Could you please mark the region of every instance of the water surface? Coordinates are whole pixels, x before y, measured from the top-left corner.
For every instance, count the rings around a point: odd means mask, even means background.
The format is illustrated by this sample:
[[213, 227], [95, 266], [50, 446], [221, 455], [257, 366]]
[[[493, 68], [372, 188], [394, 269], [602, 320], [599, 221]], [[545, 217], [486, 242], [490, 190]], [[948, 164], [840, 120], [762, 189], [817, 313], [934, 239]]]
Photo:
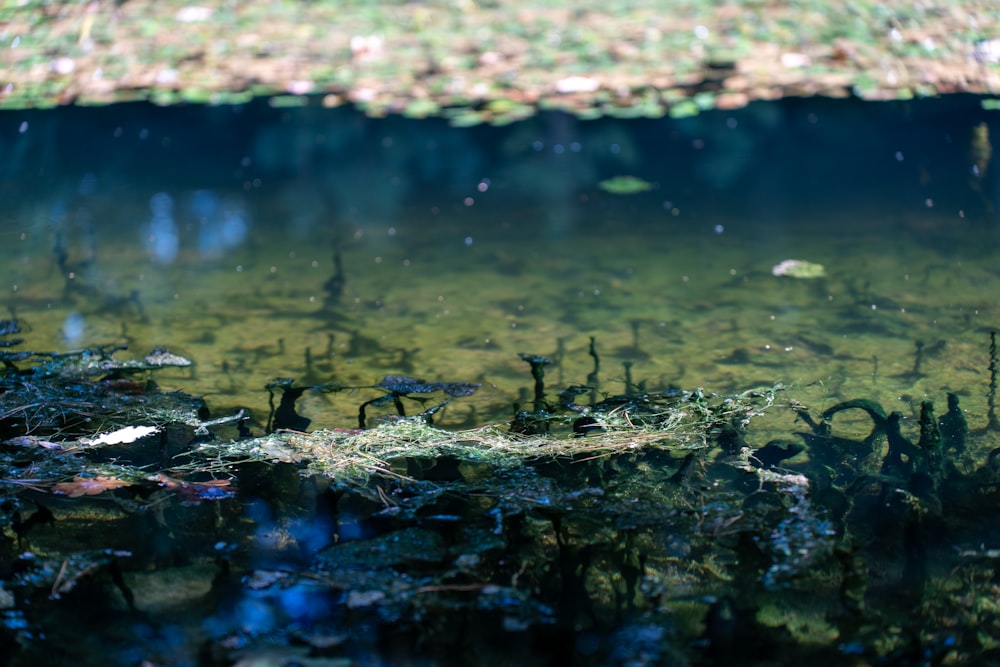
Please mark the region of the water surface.
[[[2, 282], [8, 308], [29, 325], [35, 349], [68, 349], [123, 339], [138, 354], [163, 344], [196, 360], [197, 370], [175, 378], [184, 390], [259, 409], [263, 384], [276, 377], [369, 384], [388, 372], [483, 382], [491, 388], [469, 404], [494, 417], [505, 415], [526, 375], [517, 352], [560, 353], [563, 378], [582, 382], [589, 336], [595, 336], [609, 364], [633, 360], [635, 374], [653, 385], [702, 386], [725, 392], [762, 380], [826, 384], [833, 398], [860, 389], [884, 399], [975, 386], [981, 379], [985, 333], [994, 323], [995, 169], [975, 176], [971, 142], [975, 126], [988, 119], [971, 99], [883, 105], [795, 100], [683, 120], [581, 121], [557, 113], [505, 128], [455, 129], [435, 120], [366, 119], [346, 110], [275, 110], [264, 106], [162, 109], [141, 105], [5, 114]], [[826, 266], [826, 279], [802, 281], [770, 275], [773, 266], [789, 258]], [[653, 189], [629, 196], [606, 193], [597, 183], [621, 174], [643, 178]], [[916, 341], [932, 347], [919, 378], [893, 378], [912, 369]], [[318, 424], [337, 425], [345, 419], [333, 405], [307, 408]], [[342, 257], [343, 291], [331, 293], [335, 253]]]
[[[555, 112], [507, 127], [450, 128], [443, 120], [369, 119], [346, 109], [272, 109], [265, 102], [236, 107], [153, 107], [144, 104], [0, 114], [0, 287], [9, 316], [20, 320], [27, 348], [63, 352], [104, 343], [124, 342], [139, 357], [161, 345], [194, 361], [194, 366], [157, 373], [159, 387], [203, 396], [216, 415], [243, 406], [259, 435], [269, 418], [266, 384], [287, 377], [297, 385], [370, 386], [386, 375], [402, 374], [430, 381], [483, 383], [473, 396], [456, 400], [436, 420], [449, 429], [504, 422], [531, 399], [531, 376], [519, 354], [547, 355], [547, 380], [558, 387], [585, 383], [592, 368], [591, 338], [602, 360], [602, 391], [612, 393], [699, 388], [724, 395], [775, 381], [817, 410], [861, 397], [903, 414], [903, 431], [916, 440], [919, 405], [953, 391], [976, 428], [986, 426], [990, 331], [998, 325], [997, 170], [989, 164], [989, 131], [996, 123], [974, 98], [863, 105], [855, 101], [789, 100], [687, 119], [584, 122]], [[191, 660], [191, 633], [219, 636], [239, 624], [265, 633], [278, 616], [245, 606], [220, 613], [203, 599], [206, 622], [177, 621], [174, 639], [159, 636], [149, 651]], [[203, 567], [192, 580], [211, 581], [213, 567], [203, 548], [194, 563], [157, 561], [147, 572], [129, 573], [146, 609], [176, 609], [187, 567]], [[356, 427], [358, 404], [372, 396], [361, 391], [305, 393], [297, 404], [312, 429]], [[603, 641], [618, 641], [646, 626], [623, 625], [617, 640], [564, 636], [581, 663], [626, 663]], [[785, 259], [822, 264], [826, 276], [810, 279], [774, 275]], [[287, 508], [262, 509], [244, 497], [246, 525], [270, 526]], [[650, 186], [633, 194], [609, 193], [600, 183], [616, 176], [634, 176]], [[391, 650], [361, 643], [389, 664], [408, 664]], [[872, 425], [843, 419], [848, 436], [863, 437]], [[145, 626], [122, 630], [121, 645], [136, 646]], [[681, 644], [705, 630], [678, 620]], [[626, 617], [589, 619], [593, 627], [617, 627]], [[753, 447], [762, 447], [773, 432], [750, 434]], [[121, 649], [121, 665], [142, 653]]]

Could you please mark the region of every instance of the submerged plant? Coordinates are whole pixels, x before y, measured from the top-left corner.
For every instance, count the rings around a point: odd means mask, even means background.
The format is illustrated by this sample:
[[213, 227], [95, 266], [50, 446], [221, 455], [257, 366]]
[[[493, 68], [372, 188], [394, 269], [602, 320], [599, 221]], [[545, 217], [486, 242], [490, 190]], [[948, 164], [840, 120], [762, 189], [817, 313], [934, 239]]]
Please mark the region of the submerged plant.
[[[422, 403], [426, 401], [426, 397], [413, 395], [433, 394], [440, 391], [451, 397], [463, 397], [471, 395], [479, 388], [479, 384], [460, 382], [428, 382], [421, 379], [399, 375], [388, 375], [372, 387], [384, 391], [385, 395], [365, 402], [359, 408], [358, 424], [361, 429], [366, 428], [366, 407], [371, 406], [377, 407], [391, 403], [395, 406], [398, 416], [405, 417], [406, 413], [402, 398]], [[448, 399], [421, 414], [429, 423], [435, 413], [446, 405]]]
[[[362, 619], [399, 642], [412, 633], [428, 641], [452, 620], [475, 618], [476, 641], [485, 645], [513, 629], [541, 638], [553, 626], [608, 634], [686, 619], [676, 638], [658, 639], [664, 651], [688, 660], [737, 659], [736, 640], [758, 658], [783, 650], [809, 651], [819, 630], [874, 658], [891, 654], [898, 641], [870, 621], [868, 597], [883, 594], [880, 615], [915, 614], [913, 622], [935, 629], [934, 608], [964, 613], [935, 593], [944, 583], [934, 557], [955, 568], [992, 567], [991, 549], [936, 555], [931, 536], [956, 544], [979, 539], [977, 508], [965, 499], [993, 493], [999, 477], [991, 454], [984, 463], [955, 393], [948, 394], [948, 412], [938, 420], [930, 400], [920, 406], [918, 439], [905, 436], [902, 416], [867, 398], [840, 402], [814, 416], [806, 405], [780, 399], [793, 390], [777, 383], [727, 395], [649, 387], [640, 362], [630, 367], [623, 394], [597, 393], [599, 359], [592, 339], [593, 370], [584, 385], [569, 385], [546, 399], [546, 357], [522, 354], [534, 382], [534, 410], [518, 412], [511, 424], [488, 424], [457, 431], [435, 426], [432, 418], [448, 401], [475, 393], [478, 383], [430, 381], [394, 373], [367, 387], [301, 386], [281, 377], [268, 384], [271, 410], [266, 434], [252, 438], [247, 410], [213, 420], [203, 400], [160, 392], [148, 378], [159, 365], [118, 359], [117, 345], [64, 356], [29, 351], [0, 372], [3, 438], [0, 454], [0, 529], [30, 553], [0, 581], [0, 590], [19, 591], [7, 617], [34, 624], [39, 604], [62, 604], [78, 595], [97, 608], [140, 607], [125, 567], [149, 568], [167, 555], [201, 558], [211, 565], [205, 601], [239, 609], [265, 604], [267, 624], [248, 627], [249, 617], [216, 618], [221, 631], [212, 646], [299, 645], [298, 627], [325, 627], [330, 618]], [[359, 405], [359, 428], [307, 430], [295, 403], [306, 391], [343, 391], [378, 391]], [[778, 412], [806, 424], [804, 431], [756, 445], [760, 423]], [[873, 427], [861, 437], [839, 436], [833, 420], [848, 410], [867, 414]], [[107, 508], [103, 527], [74, 525], [67, 504]], [[391, 404], [397, 413], [370, 426], [365, 410]], [[102, 549], [66, 547], [82, 536], [108, 544]], [[872, 563], [888, 564], [887, 575], [869, 579]], [[800, 619], [797, 625], [765, 624], [775, 617]], [[420, 405], [420, 412], [407, 416], [406, 400]], [[741, 618], [745, 632], [735, 633], [732, 620]]]

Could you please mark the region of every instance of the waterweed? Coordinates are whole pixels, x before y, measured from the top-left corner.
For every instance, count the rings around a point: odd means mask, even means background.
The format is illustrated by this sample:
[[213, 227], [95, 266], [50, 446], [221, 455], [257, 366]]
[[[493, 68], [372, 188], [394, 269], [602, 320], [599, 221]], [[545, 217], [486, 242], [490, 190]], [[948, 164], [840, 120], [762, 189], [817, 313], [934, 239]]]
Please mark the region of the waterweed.
[[[235, 610], [213, 616], [211, 645], [220, 665], [256, 648], [320, 646], [337, 655], [374, 650], [362, 637], [343, 638], [343, 625], [379, 629], [379, 635], [433, 657], [435, 648], [459, 641], [475, 656], [512, 631], [572, 652], [561, 638], [583, 632], [609, 637], [655, 624], [663, 654], [692, 660], [734, 656], [737, 643], [751, 660], [777, 653], [817, 656], [816, 633], [873, 656], [891, 656], [937, 631], [941, 613], [961, 623], [969, 611], [954, 601], [952, 570], [979, 575], [994, 566], [990, 549], [942, 553], [934, 544], [981, 543], [973, 495], [989, 501], [998, 485], [993, 453], [982, 460], [989, 432], [969, 431], [952, 392], [947, 416], [938, 421], [925, 401], [917, 443], [905, 437], [899, 416], [866, 399], [841, 402], [815, 416], [791, 396], [799, 390], [779, 383], [722, 396], [699, 390], [647, 390], [643, 382], [628, 382], [622, 395], [597, 394], [598, 357], [586, 385], [571, 385], [531, 413], [545, 429], [527, 434], [511, 422], [455, 431], [433, 425], [428, 414], [383, 416], [371, 429], [282, 429], [294, 413], [294, 397], [262, 436], [247, 409], [213, 420], [204, 400], [158, 390], [148, 377], [157, 371], [117, 359], [114, 345], [66, 357], [32, 352], [6, 360], [2, 381], [0, 530], [18, 539], [17, 575], [2, 579], [0, 593], [14, 590], [4, 631], [27, 657], [38, 655], [39, 635], [58, 635], [57, 611], [84, 602], [89, 610], [156, 609], [142, 581], [169, 576], [175, 562], [195, 562], [206, 607]], [[363, 405], [386, 405], [439, 392], [459, 401], [474, 386], [391, 375], [366, 389], [380, 394]], [[867, 437], [838, 435], [831, 419], [849, 408], [867, 413], [874, 426]], [[810, 427], [786, 440], [759, 441], [773, 414]], [[911, 618], [910, 636], [883, 632], [872, 613], [877, 598], [880, 618]], [[476, 620], [468, 638], [453, 637], [447, 630], [472, 615]], [[889, 577], [868, 578], [873, 563], [890, 564]], [[971, 657], [977, 646], [939, 643]], [[284, 392], [299, 389], [289, 378], [270, 387]], [[725, 618], [741, 619], [738, 631]]]

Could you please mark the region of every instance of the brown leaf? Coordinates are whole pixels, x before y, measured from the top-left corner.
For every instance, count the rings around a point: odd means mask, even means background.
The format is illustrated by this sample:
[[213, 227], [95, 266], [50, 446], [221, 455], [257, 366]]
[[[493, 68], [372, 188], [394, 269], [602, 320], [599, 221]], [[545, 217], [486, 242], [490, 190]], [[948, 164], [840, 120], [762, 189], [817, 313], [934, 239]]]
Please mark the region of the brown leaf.
[[66, 495], [71, 498], [77, 498], [86, 495], [96, 495], [101, 493], [106, 490], [111, 490], [131, 485], [130, 483], [115, 478], [99, 476], [95, 478], [88, 478], [77, 476], [70, 482], [63, 482], [56, 484], [52, 487], [52, 492]]

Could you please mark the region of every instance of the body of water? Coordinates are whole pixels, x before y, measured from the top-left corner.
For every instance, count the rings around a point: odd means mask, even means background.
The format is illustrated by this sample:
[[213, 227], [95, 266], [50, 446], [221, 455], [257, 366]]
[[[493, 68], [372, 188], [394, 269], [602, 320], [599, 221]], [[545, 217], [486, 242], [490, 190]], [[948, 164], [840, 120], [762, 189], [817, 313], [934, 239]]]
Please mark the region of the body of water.
[[[965, 623], [975, 610], [1000, 623], [976, 598], [992, 581], [976, 569], [963, 586], [944, 574], [971, 561], [990, 568], [989, 525], [938, 528], [978, 501], [995, 502], [986, 477], [998, 433], [990, 430], [991, 332], [1000, 324], [997, 197], [1000, 173], [990, 162], [996, 117], [971, 96], [901, 103], [793, 99], [682, 119], [581, 121], [555, 112], [504, 127], [452, 128], [442, 120], [370, 119], [348, 109], [272, 108], [264, 101], [237, 107], [156, 107], [141, 105], [7, 112], [0, 115], [0, 302], [21, 330], [19, 350], [63, 352], [120, 343], [124, 360], [164, 347], [194, 364], [155, 373], [158, 387], [203, 398], [214, 417], [245, 408], [251, 435], [263, 435], [272, 419], [277, 385], [306, 387], [296, 402], [300, 430], [356, 428], [359, 404], [378, 396], [385, 375], [482, 386], [434, 414], [435, 425], [454, 431], [507, 422], [534, 399], [527, 356], [544, 355], [548, 387], [592, 384], [595, 353], [601, 361], [599, 396], [704, 391], [722, 396], [783, 382], [783, 403], [820, 413], [857, 398], [901, 414], [901, 434], [916, 443], [921, 402], [934, 400], [940, 416], [954, 393], [973, 432], [955, 461], [951, 487], [934, 475], [934, 494], [924, 495], [912, 479], [900, 492], [932, 515], [880, 543], [881, 520], [847, 521], [857, 509], [907, 505], [888, 491], [846, 492], [896, 479], [890, 466], [826, 461], [794, 409], [744, 436], [751, 449], [806, 429], [805, 452], [786, 461], [785, 475], [808, 475], [814, 491], [797, 495], [787, 480], [758, 482], [787, 496], [751, 522], [753, 500], [713, 515], [699, 486], [669, 494], [675, 507], [654, 521], [641, 485], [613, 494], [613, 471], [573, 482], [545, 472], [576, 496], [552, 507], [531, 486], [535, 504], [491, 505], [473, 493], [386, 519], [375, 494], [411, 493], [402, 479], [372, 483], [358, 495], [287, 469], [239, 469], [240, 496], [154, 518], [125, 512], [101, 494], [74, 501], [13, 483], [9, 501], [27, 514], [52, 503], [56, 522], [10, 538], [4, 558], [13, 573], [28, 552], [70, 559], [72, 540], [132, 553], [109, 577], [61, 600], [35, 600], [8, 576], [11, 619], [7, 644], [14, 659], [80, 660], [105, 650], [101, 664], [326, 664], [572, 664], [780, 664], [783, 655], [903, 661], [920, 652], [969, 658], [994, 647]], [[746, 546], [783, 530], [779, 512], [808, 497], [831, 527], [825, 558], [780, 588], [767, 582], [782, 557]], [[331, 585], [328, 573], [387, 552], [381, 542], [394, 536], [427, 558], [388, 558], [371, 577]], [[689, 524], [697, 512], [722, 539], [722, 555], [663, 529]], [[861, 442], [879, 419], [854, 410], [835, 421], [843, 437]], [[90, 603], [115, 615], [113, 630], [76, 616]], [[516, 595], [505, 604], [474, 601], [490, 585]], [[389, 401], [368, 406], [368, 426], [397, 411]], [[423, 608], [417, 598], [449, 587], [455, 598]], [[819, 500], [817, 488], [831, 483], [848, 501]], [[364, 544], [354, 556], [331, 556], [331, 545]], [[116, 584], [121, 576], [138, 600], [130, 610]], [[824, 582], [826, 602], [807, 599], [817, 578]], [[483, 534], [460, 537], [451, 515]], [[455, 576], [413, 583], [437, 568]], [[662, 466], [664, 479], [678, 471], [676, 455]], [[280, 538], [295, 542], [294, 554], [274, 546]], [[407, 604], [392, 596], [409, 580]], [[656, 461], [630, 462], [645, 475]], [[454, 619], [479, 625], [462, 635]], [[74, 624], [86, 638], [73, 651]], [[917, 475], [914, 453], [901, 458]], [[639, 506], [631, 520], [625, 495]], [[865, 625], [893, 625], [881, 635]]]

